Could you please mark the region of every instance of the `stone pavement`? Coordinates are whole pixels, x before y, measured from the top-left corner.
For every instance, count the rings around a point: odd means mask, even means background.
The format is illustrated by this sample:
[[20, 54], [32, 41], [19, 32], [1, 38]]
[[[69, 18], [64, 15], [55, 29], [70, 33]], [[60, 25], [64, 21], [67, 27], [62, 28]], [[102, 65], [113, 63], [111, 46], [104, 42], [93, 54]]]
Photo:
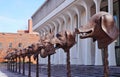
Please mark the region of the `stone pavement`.
[[[27, 74], [28, 71], [24, 71], [26, 72], [26, 75], [24, 76], [21, 74], [13, 72], [7, 70], [5, 64], [0, 64], [0, 77], [28, 77]], [[31, 77], [35, 77], [36, 76], [35, 72], [31, 72]], [[40, 74], [40, 77], [47, 77], [47, 75]]]
[[[75, 65], [71, 65], [71, 71], [72, 77], [103, 77], [103, 67], [101, 66], [87, 66]], [[25, 73], [27, 75], [23, 76], [22, 75], [22, 74], [12, 72], [7, 70], [5, 64], [0, 64], [0, 77], [29, 77], [27, 76], [28, 74], [28, 70], [27, 72], [28, 68], [28, 66], [26, 63], [25, 70], [26, 70]], [[51, 65], [51, 74], [52, 76], [50, 77], [66, 77], [66, 65]], [[109, 72], [110, 70], [110, 76], [108, 77], [120, 77], [120, 67], [110, 67]], [[39, 71], [40, 76], [38, 77], [47, 77], [47, 65], [40, 65], [39, 67], [40, 73]], [[32, 77], [36, 77], [36, 72], [35, 68], [37, 66], [32, 64], [31, 71], [32, 71], [31, 73]]]

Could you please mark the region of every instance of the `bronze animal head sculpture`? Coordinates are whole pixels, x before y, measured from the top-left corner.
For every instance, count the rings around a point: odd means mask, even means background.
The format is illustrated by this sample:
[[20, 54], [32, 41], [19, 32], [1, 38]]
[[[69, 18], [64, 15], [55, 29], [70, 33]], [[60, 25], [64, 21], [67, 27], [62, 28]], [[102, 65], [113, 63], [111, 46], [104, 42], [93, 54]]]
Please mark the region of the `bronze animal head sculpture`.
[[55, 49], [53, 44], [51, 43], [51, 39], [52, 40], [54, 36], [53, 33], [51, 33], [51, 32], [47, 34], [40, 39], [39, 43], [33, 44], [31, 45], [33, 46], [31, 46], [35, 54], [34, 55], [34, 60], [37, 55], [37, 54], [41, 54], [39, 55], [43, 58], [45, 58], [49, 55], [51, 55], [55, 53]]
[[[38, 54], [40, 54], [41, 51], [41, 49], [44, 49], [44, 46], [40, 43], [36, 43], [35, 45], [35, 43], [31, 45], [33, 53], [34, 53], [34, 59], [36, 59]], [[41, 54], [41, 55], [45, 55], [43, 54]]]
[[82, 26], [78, 29], [76, 29], [76, 31], [79, 35], [80, 33], [80, 38], [82, 39], [90, 37], [92, 37], [94, 42], [95, 41], [97, 40], [98, 42], [98, 48], [102, 49], [100, 48], [104, 48], [106, 47], [118, 37], [119, 32], [116, 26], [114, 19], [112, 15], [106, 12], [100, 12], [96, 14], [91, 17], [91, 18], [86, 25]]
[[13, 54], [12, 52], [12, 57], [15, 58], [17, 58], [17, 49], [14, 49]]
[[63, 32], [58, 32], [60, 33], [56, 34], [56, 36], [52, 41], [52, 43], [56, 44], [56, 48], [63, 48], [61, 49], [65, 50], [65, 52], [69, 50], [76, 42], [75, 41], [75, 32], [69, 31], [61, 31]]
[[54, 37], [54, 34], [51, 32], [49, 33], [45, 36], [44, 37], [42, 40], [41, 38], [42, 42], [41, 40], [43, 47], [44, 48], [42, 48], [40, 53], [41, 57], [45, 58], [46, 57], [49, 55], [51, 55], [55, 53], [54, 43], [53, 45], [51, 41]]
[[9, 60], [10, 60], [11, 56], [12, 56], [12, 52], [11, 52], [7, 53], [7, 55], [3, 58]]
[[20, 57], [21, 57], [22, 53], [22, 50], [21, 49], [17, 51], [17, 56]]

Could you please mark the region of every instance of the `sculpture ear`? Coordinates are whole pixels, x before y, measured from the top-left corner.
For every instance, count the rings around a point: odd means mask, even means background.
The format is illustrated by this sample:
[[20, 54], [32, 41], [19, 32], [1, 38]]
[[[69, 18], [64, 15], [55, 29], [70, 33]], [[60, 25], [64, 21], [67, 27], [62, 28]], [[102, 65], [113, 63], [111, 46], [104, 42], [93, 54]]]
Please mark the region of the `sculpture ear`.
[[54, 44], [60, 43], [60, 42], [57, 37], [55, 37], [50, 41], [53, 45]]
[[67, 39], [67, 32], [65, 30], [65, 36]]
[[109, 14], [105, 15], [104, 14], [101, 18], [101, 25], [102, 29], [108, 36], [114, 40], [118, 37], [119, 30], [118, 29], [116, 26], [113, 16]]
[[75, 28], [75, 34], [79, 34], [79, 32], [80, 34], [79, 29]]
[[60, 34], [56, 34], [57, 39], [58, 38], [62, 36]]
[[50, 28], [50, 33], [52, 33], [52, 30]]

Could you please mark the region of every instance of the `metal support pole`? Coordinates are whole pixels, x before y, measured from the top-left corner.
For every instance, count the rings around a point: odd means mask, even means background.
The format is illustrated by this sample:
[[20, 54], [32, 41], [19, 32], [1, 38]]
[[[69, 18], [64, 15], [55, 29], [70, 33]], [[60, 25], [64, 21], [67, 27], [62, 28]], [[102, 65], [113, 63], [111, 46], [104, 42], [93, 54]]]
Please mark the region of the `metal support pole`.
[[13, 66], [12, 64], [13, 68], [13, 73], [14, 71], [14, 57], [12, 63], [13, 61]]
[[28, 56], [29, 60], [29, 66], [28, 77], [31, 77], [31, 56]]
[[37, 56], [36, 61], [37, 59], [36, 68], [36, 77], [39, 77], [39, 55], [37, 53]]
[[23, 57], [23, 75], [25, 75], [25, 57]]
[[10, 59], [10, 71], [12, 71], [12, 59]]
[[19, 73], [21, 73], [21, 58], [19, 56]]
[[10, 70], [10, 60], [8, 58], [8, 70]]
[[7, 62], [7, 70], [9, 70], [9, 59]]
[[51, 57], [52, 56], [48, 55], [48, 77], [51, 77]]
[[16, 68], [15, 72], [17, 72], [17, 56], [16, 59]]
[[104, 57], [103, 55], [104, 59], [104, 77], [109, 77], [109, 70], [108, 63], [109, 65], [108, 58], [108, 47], [107, 47], [103, 49], [103, 53]]
[[9, 65], [9, 70], [11, 70], [11, 59], [8, 61], [10, 62]]
[[70, 51], [68, 50], [66, 54], [67, 58], [66, 60], [67, 62], [67, 77], [71, 77], [71, 72], [70, 59]]

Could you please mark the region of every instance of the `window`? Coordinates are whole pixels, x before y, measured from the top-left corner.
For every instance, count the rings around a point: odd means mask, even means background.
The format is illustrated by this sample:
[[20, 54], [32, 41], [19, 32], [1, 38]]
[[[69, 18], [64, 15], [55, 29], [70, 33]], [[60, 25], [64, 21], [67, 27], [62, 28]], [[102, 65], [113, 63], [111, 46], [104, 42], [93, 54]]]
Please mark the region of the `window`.
[[22, 43], [20, 43], [19, 42], [18, 47], [22, 47]]
[[0, 50], [2, 47], [2, 43], [0, 41]]
[[12, 43], [9, 43], [9, 48], [12, 48]]

